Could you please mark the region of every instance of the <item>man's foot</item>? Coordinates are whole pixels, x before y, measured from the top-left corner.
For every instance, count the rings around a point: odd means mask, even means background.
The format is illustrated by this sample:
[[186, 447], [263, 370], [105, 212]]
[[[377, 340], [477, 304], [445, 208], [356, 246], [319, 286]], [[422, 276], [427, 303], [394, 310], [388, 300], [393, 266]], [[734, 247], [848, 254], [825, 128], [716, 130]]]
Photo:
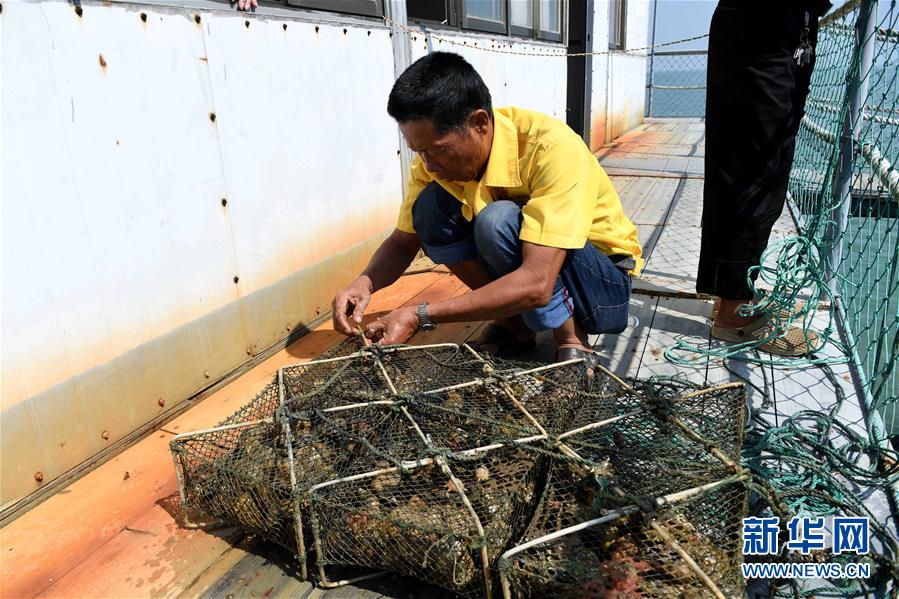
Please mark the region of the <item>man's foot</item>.
[[751, 319], [748, 324], [737, 326], [726, 326], [715, 323], [711, 328], [711, 334], [713, 338], [727, 342], [740, 343], [768, 340], [754, 348], [775, 355], [789, 357], [800, 357], [814, 352], [820, 349], [821, 341], [818, 335], [809, 329], [808, 334], [800, 327], [790, 327], [783, 336], [776, 335], [777, 331], [766, 315], [762, 315]]
[[746, 326], [757, 320], [758, 316], [745, 317], [739, 314], [739, 310], [742, 305], [754, 303], [754, 300], [746, 300], [740, 299], [734, 300], [730, 299], [718, 298], [713, 307], [713, 326], [729, 328], [737, 328]]
[[592, 388], [596, 367], [598, 363], [598, 355], [591, 349], [582, 345], [565, 345], [557, 348], [555, 358], [556, 363], [566, 362], [572, 360], [583, 359], [586, 376], [586, 387], [588, 391]]
[[488, 325], [480, 337], [469, 344], [472, 349], [501, 358], [514, 358], [534, 349], [536, 345], [535, 334], [529, 330], [521, 331], [515, 331], [507, 326], [495, 322]]
[[582, 346], [565, 346], [557, 348], [555, 362], [563, 362], [578, 359], [584, 359], [588, 366], [594, 366], [597, 360], [597, 355], [592, 349]]
[[[784, 321], [801, 313], [805, 306], [805, 302], [797, 301], [789, 308], [782, 309], [779, 313], [779, 318]], [[711, 316], [712, 321], [719, 325], [724, 326], [732, 325], [734, 323], [726, 322], [718, 322], [718, 316], [722, 302], [722, 298], [716, 297], [713, 304]], [[767, 293], [765, 290], [759, 290], [757, 296], [749, 302], [742, 301], [737, 303], [737, 310], [739, 306], [746, 303], [759, 303], [764, 300]], [[754, 320], [752, 317], [747, 320]]]

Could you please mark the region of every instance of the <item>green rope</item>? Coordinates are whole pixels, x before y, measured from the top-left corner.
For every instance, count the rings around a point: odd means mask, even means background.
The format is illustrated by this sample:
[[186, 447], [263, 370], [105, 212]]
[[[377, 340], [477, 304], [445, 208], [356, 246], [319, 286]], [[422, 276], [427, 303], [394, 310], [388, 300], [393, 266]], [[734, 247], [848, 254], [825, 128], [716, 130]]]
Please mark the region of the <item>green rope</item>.
[[[820, 30], [809, 96], [799, 132], [789, 184], [788, 203], [799, 234], [772, 241], [746, 279], [757, 295], [756, 303], [741, 307], [741, 316], [765, 316], [771, 324], [764, 338], [738, 344], [717, 346], [681, 339], [665, 351], [666, 359], [677, 366], [695, 368], [721, 364], [734, 377], [742, 378], [732, 366], [734, 360], [757, 365], [764, 380], [759, 384], [746, 381], [761, 398], [761, 406], [748, 406], [747, 428], [741, 461], [765, 487], [756, 489], [763, 502], [780, 497], [789, 513], [814, 515], [853, 514], [870, 516], [871, 531], [883, 548], [876, 575], [867, 581], [832, 581], [829, 587], [813, 586], [797, 580], [778, 590], [777, 596], [863, 596], [891, 581], [894, 595], [899, 592], [896, 489], [899, 484], [899, 454], [889, 446], [888, 437], [899, 437], [899, 170], [899, 10], [895, 1], [860, 0], [829, 20]], [[775, 395], [769, 368], [817, 369], [835, 392], [824, 408], [769, 417]], [[852, 363], [861, 379], [859, 396], [866, 422], [850, 424], [840, 417], [847, 398], [831, 366]], [[760, 352], [761, 345], [786, 336], [791, 327], [798, 327], [807, 339], [818, 338], [813, 354], [789, 359]], [[873, 60], [865, 67], [854, 29], [864, 8], [874, 14], [873, 37]], [[857, 97], [857, 105], [865, 107], [855, 116], [850, 163], [840, 162], [854, 89], [864, 91], [863, 80], [867, 81], [867, 92]], [[872, 493], [882, 493], [892, 500], [890, 519], [872, 514], [866, 504]], [[851, 168], [848, 197], [837, 186], [844, 168]]]

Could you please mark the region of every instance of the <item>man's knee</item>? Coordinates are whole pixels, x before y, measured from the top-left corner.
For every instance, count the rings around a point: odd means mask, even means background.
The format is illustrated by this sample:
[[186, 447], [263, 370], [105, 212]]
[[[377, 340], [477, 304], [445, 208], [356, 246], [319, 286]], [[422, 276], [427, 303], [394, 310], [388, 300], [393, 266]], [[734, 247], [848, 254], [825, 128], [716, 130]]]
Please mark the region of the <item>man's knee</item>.
[[517, 204], [507, 199], [490, 203], [476, 216], [474, 227], [475, 243], [479, 253], [492, 267], [502, 270], [497, 262], [506, 262], [512, 256], [520, 255], [520, 243], [519, 239], [521, 224], [521, 210]]
[[425, 187], [420, 193], [412, 207], [413, 227], [423, 244], [433, 246], [447, 245], [456, 242], [470, 234], [469, 232], [462, 233], [456, 230], [461, 218], [460, 202], [434, 181]]

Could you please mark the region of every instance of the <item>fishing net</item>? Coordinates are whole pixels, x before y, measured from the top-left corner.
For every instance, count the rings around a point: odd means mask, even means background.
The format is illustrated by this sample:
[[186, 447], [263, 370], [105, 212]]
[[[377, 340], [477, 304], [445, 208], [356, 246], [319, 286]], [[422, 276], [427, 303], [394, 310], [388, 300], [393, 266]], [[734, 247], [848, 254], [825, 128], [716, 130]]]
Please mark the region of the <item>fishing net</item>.
[[[679, 341], [664, 353], [669, 362], [686, 367], [724, 366], [736, 378], [748, 370], [737, 361], [754, 363], [760, 405], [751, 407], [743, 463], [783, 498], [785, 511], [802, 516], [848, 515], [868, 518], [871, 524], [872, 558], [878, 571], [868, 580], [791, 580], [776, 591], [785, 596], [864, 594], [875, 588], [895, 595], [899, 581], [897, 527], [899, 520], [899, 284], [899, 8], [895, 1], [849, 0], [821, 20], [810, 87], [798, 134], [786, 201], [798, 233], [772, 239], [757, 268], [759, 286], [767, 290], [758, 304], [745, 308], [745, 315], [764, 314], [777, 324], [772, 336], [783, 335], [791, 325], [813, 332], [823, 341], [816, 352], [801, 358], [777, 358], [753, 350], [764, 341], [722, 346]], [[811, 407], [782, 414], [777, 409], [778, 392], [785, 391], [769, 379], [788, 380], [796, 368], [810, 371], [827, 393], [809, 392]], [[846, 392], [839, 378], [854, 382], [856, 394]]]

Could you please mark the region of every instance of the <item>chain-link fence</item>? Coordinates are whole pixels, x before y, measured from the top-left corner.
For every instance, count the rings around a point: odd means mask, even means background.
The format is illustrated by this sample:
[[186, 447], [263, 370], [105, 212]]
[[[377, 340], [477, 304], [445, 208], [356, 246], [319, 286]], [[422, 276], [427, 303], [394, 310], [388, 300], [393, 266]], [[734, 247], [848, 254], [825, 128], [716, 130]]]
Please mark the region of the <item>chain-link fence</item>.
[[828, 274], [848, 338], [848, 349], [861, 374], [863, 387], [873, 408], [881, 413], [887, 429], [879, 435], [899, 436], [897, 401], [899, 390], [899, 206], [899, 64], [899, 8], [893, 3], [865, 0], [824, 24], [820, 31], [809, 97], [798, 138], [790, 185], [792, 203], [798, 213], [801, 233], [819, 247], [821, 268]]
[[[799, 238], [771, 246], [765, 256], [778, 259], [777, 271], [763, 275], [778, 292], [771, 303], [774, 310], [793, 301], [793, 296], [812, 287], [825, 304], [830, 303], [844, 335], [838, 337], [836, 327], [828, 327], [829, 340], [854, 363], [870, 411], [878, 414], [885, 426], [871, 430], [875, 444], [891, 437], [899, 445], [899, 190], [899, 30], [899, 9], [894, 1], [852, 0], [821, 21], [812, 79], [796, 147], [788, 195], [799, 230]], [[706, 51], [659, 52], [647, 56], [648, 74], [646, 115], [658, 117], [702, 117], [705, 111]]]
[[706, 78], [708, 55], [707, 50], [693, 50], [689, 51], [671, 51], [655, 52], [647, 57], [648, 66], [647, 70], [646, 117], [703, 117], [705, 113], [706, 91]]

